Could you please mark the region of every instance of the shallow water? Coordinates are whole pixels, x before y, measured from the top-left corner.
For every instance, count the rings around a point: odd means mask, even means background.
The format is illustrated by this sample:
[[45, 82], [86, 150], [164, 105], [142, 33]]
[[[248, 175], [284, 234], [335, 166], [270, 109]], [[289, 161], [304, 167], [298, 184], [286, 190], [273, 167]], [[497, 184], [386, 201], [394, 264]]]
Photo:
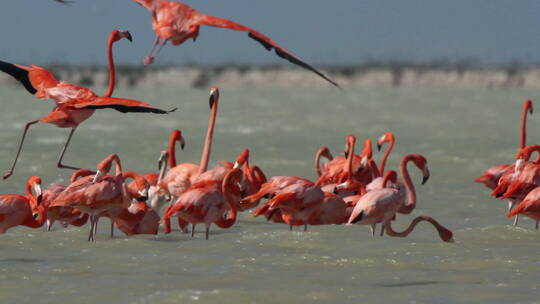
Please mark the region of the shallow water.
[[[532, 220], [522, 219], [518, 228], [505, 215], [506, 203], [488, 197], [488, 189], [471, 181], [493, 164], [511, 162], [519, 144], [519, 122], [524, 98], [539, 99], [538, 92], [522, 90], [486, 89], [411, 89], [299, 90], [222, 89], [212, 160], [233, 160], [243, 147], [251, 148], [251, 161], [264, 169], [267, 175], [298, 175], [314, 179], [313, 156], [319, 146], [328, 145], [336, 155], [343, 149], [346, 135], [353, 132], [361, 142], [368, 137], [374, 140], [386, 131], [395, 131], [397, 142], [389, 167], [395, 168], [403, 154], [418, 153], [427, 156], [432, 177], [426, 185], [417, 187], [418, 206], [411, 216], [400, 215], [394, 226], [402, 229], [418, 214], [430, 215], [454, 231], [455, 244], [442, 243], [432, 227], [423, 223], [406, 239], [383, 237], [372, 238], [368, 227], [324, 226], [290, 232], [285, 225], [271, 224], [244, 213], [231, 229], [223, 230], [213, 227], [207, 242], [201, 229], [194, 238], [175, 232], [169, 235], [125, 237], [119, 231], [112, 241], [107, 236], [108, 220], [103, 220], [95, 243], [86, 243], [87, 227], [63, 229], [56, 227], [54, 232], [22, 227], [15, 228], [0, 236], [0, 303], [59, 303], [76, 301], [102, 303], [296, 303], [307, 302], [330, 303], [536, 303], [540, 295], [538, 282], [540, 239]], [[159, 151], [165, 149], [171, 129], [180, 127], [187, 141], [186, 150], [177, 152], [179, 161], [198, 162], [208, 117], [208, 91], [170, 89], [148, 90], [117, 90], [116, 96], [141, 99], [164, 108], [179, 107], [178, 112], [163, 116], [148, 114], [123, 114], [110, 110], [100, 110], [77, 130], [65, 159], [65, 163], [91, 168], [109, 153], [119, 153], [125, 170], [155, 171]], [[0, 183], [2, 193], [21, 193], [28, 175], [41, 175], [45, 184], [66, 181], [72, 172], [55, 168], [56, 160], [68, 132], [49, 125], [38, 125], [31, 128], [14, 177]], [[0, 88], [3, 110], [0, 114], [0, 168], [7, 169], [11, 164], [24, 123], [44, 115], [52, 106], [50, 101], [35, 100], [20, 88]], [[536, 132], [540, 119], [533, 116], [529, 124], [529, 143], [537, 143], [540, 137]], [[412, 169], [413, 181], [420, 182], [420, 172]]]

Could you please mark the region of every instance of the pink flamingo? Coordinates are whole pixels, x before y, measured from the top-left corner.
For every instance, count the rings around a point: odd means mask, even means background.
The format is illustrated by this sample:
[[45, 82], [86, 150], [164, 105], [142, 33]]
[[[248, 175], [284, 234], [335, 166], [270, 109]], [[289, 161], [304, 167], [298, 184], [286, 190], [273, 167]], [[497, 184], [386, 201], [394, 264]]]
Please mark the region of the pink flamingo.
[[149, 56], [144, 58], [144, 64], [151, 64], [154, 58], [163, 46], [170, 40], [173, 45], [179, 45], [189, 39], [193, 39], [195, 41], [199, 34], [199, 29], [201, 25], [230, 29], [231, 30], [247, 32], [249, 37], [260, 43], [269, 51], [274, 49], [278, 56], [290, 62], [315, 73], [338, 88], [339, 85], [292, 53], [275, 42], [265, 35], [250, 28], [234, 22], [230, 20], [206, 15], [199, 12], [186, 4], [174, 1], [160, 0], [134, 0], [152, 13], [152, 26], [157, 36]]
[[33, 176], [28, 179], [26, 187], [26, 195], [12, 194], [4, 194], [0, 195], [0, 233], [5, 233], [9, 228], [21, 225], [33, 228], [39, 228], [44, 224], [46, 217], [46, 207], [41, 203], [43, 198], [41, 191], [41, 178], [37, 176]]
[[123, 113], [132, 112], [146, 112], [164, 114], [169, 112], [139, 101], [110, 97], [114, 89], [115, 73], [112, 58], [112, 44], [120, 39], [125, 38], [131, 40], [131, 35], [126, 31], [120, 31], [114, 30], [109, 37], [109, 45], [108, 49], [110, 72], [109, 87], [104, 97], [97, 97], [90, 89], [70, 84], [66, 82], [60, 82], [47, 70], [41, 67], [33, 65], [29, 66], [17, 65], [0, 61], [0, 70], [10, 75], [20, 82], [29, 93], [40, 99], [51, 99], [55, 101], [56, 105], [52, 112], [40, 119], [28, 122], [25, 126], [15, 159], [11, 168], [2, 178], [6, 179], [12, 175], [23, 145], [29, 127], [37, 123], [51, 123], [60, 128], [71, 128], [68, 138], [63, 148], [57, 163], [58, 168], [79, 169], [72, 166], [63, 165], [62, 160], [70, 140], [78, 125], [90, 117], [98, 109], [111, 108]]
[[[49, 206], [56, 198], [61, 193], [68, 187], [63, 184], [53, 184], [46, 189], [43, 193], [43, 203], [47, 210], [47, 231], [51, 231], [54, 222], [59, 221], [65, 229], [69, 224], [78, 227], [83, 226], [88, 221], [89, 215], [87, 214], [83, 214], [78, 210], [71, 207], [63, 206], [51, 207]], [[94, 174], [96, 173], [88, 169], [79, 169], [73, 173], [70, 181], [71, 183], [75, 182], [78, 178]]]
[[427, 216], [419, 216], [414, 219], [406, 230], [402, 232], [397, 232], [392, 229], [391, 224], [392, 219], [396, 214], [402, 203], [400, 197], [399, 189], [393, 188], [386, 185], [389, 180], [394, 186], [397, 182], [397, 173], [391, 169], [385, 175], [383, 183], [383, 188], [368, 192], [359, 200], [354, 208], [348, 221], [348, 225], [355, 224], [363, 225], [368, 224], [373, 225], [377, 223], [382, 222], [387, 235], [394, 237], [405, 237], [410, 234], [418, 223], [424, 221], [430, 222], [437, 230], [441, 239], [446, 242], [453, 242], [453, 233], [432, 218]]
[[[240, 169], [233, 169], [228, 172], [223, 181], [213, 180], [204, 180], [194, 184], [178, 198], [177, 202], [172, 207], [168, 208], [163, 219], [166, 225], [166, 233], [170, 233], [170, 217], [175, 216], [181, 217], [186, 221], [192, 224], [192, 237], [193, 237], [196, 223], [204, 223], [206, 227], [205, 234], [206, 239], [208, 241], [210, 225], [216, 222], [220, 222], [220, 228], [230, 227], [235, 223], [237, 214], [236, 207], [237, 202], [240, 198], [240, 190], [238, 186], [243, 174]], [[224, 221], [223, 218], [229, 208], [230, 213]]]
[[[496, 188], [500, 179], [502, 175], [513, 170], [515, 166], [512, 164], [500, 164], [492, 167], [487, 170], [479, 177], [474, 180], [475, 182], [482, 183], [487, 187], [492, 190]], [[526, 147], [526, 129], [527, 115], [528, 113], [533, 114], [533, 106], [531, 100], [526, 100], [523, 105], [523, 108], [521, 124], [521, 135], [520, 150]]]
[[[80, 210], [81, 212], [90, 214], [90, 218], [91, 226], [88, 240], [93, 242], [98, 218], [104, 212], [121, 207], [122, 208], [128, 208], [131, 200], [125, 184], [119, 157], [115, 154], [111, 154], [97, 165], [97, 174], [91, 175], [80, 178], [70, 185], [51, 203], [50, 207], [61, 206], [69, 206]], [[116, 176], [106, 174], [110, 171], [113, 160], [116, 164]]]

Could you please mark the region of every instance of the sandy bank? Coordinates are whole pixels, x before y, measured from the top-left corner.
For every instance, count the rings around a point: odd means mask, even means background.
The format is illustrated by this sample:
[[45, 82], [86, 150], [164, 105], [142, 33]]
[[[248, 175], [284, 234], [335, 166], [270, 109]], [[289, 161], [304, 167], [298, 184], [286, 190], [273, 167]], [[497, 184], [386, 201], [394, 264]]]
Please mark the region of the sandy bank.
[[[540, 88], [540, 68], [536, 67], [526, 68], [459, 68], [455, 67], [445, 68], [393, 67], [359, 67], [355, 68], [342, 68], [320, 69], [343, 87], [438, 87], [461, 88], [487, 88], [492, 87], [515, 88]], [[118, 67], [118, 87], [165, 87], [206, 88], [211, 86], [230, 87], [246, 87], [250, 86], [283, 88], [296, 87], [331, 87], [326, 82], [310, 72], [293, 68], [245, 67], [174, 67], [170, 68]], [[88, 86], [97, 85], [106, 85], [108, 72], [106, 68], [98, 67], [87, 67], [58, 66], [49, 67], [58, 78], [76, 84]], [[0, 74], [0, 85], [15, 85], [15, 81], [7, 75]]]

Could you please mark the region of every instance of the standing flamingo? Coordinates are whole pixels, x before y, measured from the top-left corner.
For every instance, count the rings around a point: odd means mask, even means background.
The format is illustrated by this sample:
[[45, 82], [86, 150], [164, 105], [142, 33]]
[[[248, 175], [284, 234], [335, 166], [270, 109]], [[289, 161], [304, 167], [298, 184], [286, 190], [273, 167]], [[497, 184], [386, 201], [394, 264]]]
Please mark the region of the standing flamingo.
[[[500, 164], [491, 167], [487, 170], [479, 177], [474, 180], [475, 182], [482, 183], [487, 187], [492, 190], [496, 188], [499, 180], [503, 174], [510, 171], [514, 169], [514, 164]], [[526, 129], [527, 117], [528, 113], [533, 114], [533, 106], [531, 100], [526, 100], [523, 105], [523, 108], [521, 124], [521, 133], [520, 150], [526, 147]]]
[[[199, 223], [204, 223], [206, 227], [205, 234], [206, 239], [208, 241], [210, 225], [217, 221], [221, 221], [219, 227], [227, 228], [233, 225], [236, 220], [237, 213], [236, 208], [236, 203], [240, 198], [240, 190], [238, 186], [243, 174], [240, 169], [233, 169], [228, 172], [223, 181], [213, 180], [204, 180], [194, 184], [178, 198], [177, 202], [172, 207], [168, 208], [164, 217], [164, 221], [166, 224], [166, 233], [170, 233], [170, 217], [175, 216], [180, 217], [192, 224], [192, 236], [193, 236], [195, 225]], [[221, 220], [229, 208], [230, 210], [226, 220]]]
[[[81, 212], [90, 214], [91, 227], [88, 240], [93, 241], [98, 218], [103, 212], [122, 207], [128, 207], [131, 201], [127, 188], [124, 182], [124, 178], [119, 157], [115, 154], [112, 154], [99, 163], [96, 174], [83, 177], [71, 184], [51, 203], [50, 207], [61, 206], [69, 206], [80, 210]], [[110, 171], [113, 160], [116, 164], [116, 176], [106, 174]]]
[[[43, 197], [41, 191], [41, 178], [37, 176], [33, 176], [28, 179], [26, 187], [26, 195], [12, 194], [4, 194], [0, 195], [0, 233], [5, 233], [9, 228], [20, 225], [36, 228], [40, 227], [44, 224], [46, 217], [46, 208], [41, 204]], [[35, 194], [31, 192], [34, 190]]]
[[164, 0], [133, 0], [141, 5], [151, 12], [152, 16], [152, 26], [156, 34], [156, 38], [149, 56], [144, 58], [144, 64], [151, 64], [154, 58], [163, 46], [171, 39], [172, 45], [179, 45], [191, 38], [195, 41], [199, 34], [199, 27], [203, 25], [224, 28], [239, 31], [248, 32], [248, 36], [260, 43], [269, 51], [274, 49], [278, 56], [294, 64], [298, 65], [315, 73], [338, 88], [339, 85], [289, 51], [282, 47], [265, 35], [250, 28], [234, 22], [230, 20], [206, 15], [199, 12], [186, 4], [179, 2]]
[[[73, 225], [79, 227], [85, 224], [88, 220], [88, 214], [82, 214], [79, 210], [66, 206], [49, 207], [49, 206], [56, 198], [61, 193], [68, 187], [63, 184], [53, 184], [46, 189], [43, 193], [43, 203], [47, 210], [47, 231], [51, 231], [53, 225], [55, 221], [59, 221], [65, 229], [68, 225]], [[79, 169], [72, 174], [70, 181], [71, 183], [75, 182], [78, 178], [94, 174], [94, 172], [88, 169]]]
[[159, 184], [159, 189], [154, 197], [151, 198], [152, 206], [165, 196], [169, 196], [171, 201], [175, 201], [181, 193], [182, 193], [195, 181], [197, 176], [202, 172], [206, 171], [211, 151], [212, 142], [214, 129], [217, 115], [219, 99], [219, 88], [213, 88], [210, 90], [209, 101], [211, 111], [201, 159], [200, 165], [189, 163], [183, 163], [176, 165], [176, 159], [174, 153], [174, 142], [179, 141], [182, 145], [183, 139], [180, 131], [173, 131], [169, 145], [169, 163], [171, 167]]
[[18, 65], [0, 61], [0, 70], [10, 75], [20, 82], [29, 93], [40, 99], [51, 99], [55, 101], [56, 105], [52, 112], [40, 119], [28, 122], [25, 126], [15, 159], [10, 170], [2, 178], [9, 178], [13, 173], [29, 127], [37, 123], [51, 123], [60, 128], [72, 128], [58, 160], [57, 164], [58, 168], [79, 169], [61, 163], [72, 136], [79, 124], [87, 119], [98, 109], [111, 108], [123, 113], [132, 112], [146, 112], [163, 114], [176, 110], [166, 111], [140, 101], [110, 97], [114, 89], [115, 74], [112, 53], [112, 44], [123, 38], [131, 40], [130, 32], [114, 30], [109, 37], [108, 55], [109, 59], [110, 73], [109, 87], [104, 97], [97, 97], [90, 89], [58, 81], [47, 69], [34, 65], [28, 66]]
[[[358, 201], [352, 212], [347, 224], [359, 224], [363, 225], [368, 224], [373, 225], [377, 223], [382, 222], [387, 235], [394, 237], [405, 237], [412, 232], [414, 228], [419, 222], [424, 221], [430, 222], [437, 230], [441, 239], [446, 242], [453, 242], [453, 233], [432, 218], [427, 216], [420, 216], [414, 219], [407, 229], [402, 232], [397, 232], [392, 229], [391, 224], [392, 219], [396, 214], [402, 203], [401, 202], [399, 190], [393, 187], [387, 187], [387, 182], [391, 182], [394, 186], [397, 182], [397, 173], [391, 169], [385, 175], [383, 181], [382, 188], [368, 192]], [[374, 230], [372, 228], [372, 235]]]

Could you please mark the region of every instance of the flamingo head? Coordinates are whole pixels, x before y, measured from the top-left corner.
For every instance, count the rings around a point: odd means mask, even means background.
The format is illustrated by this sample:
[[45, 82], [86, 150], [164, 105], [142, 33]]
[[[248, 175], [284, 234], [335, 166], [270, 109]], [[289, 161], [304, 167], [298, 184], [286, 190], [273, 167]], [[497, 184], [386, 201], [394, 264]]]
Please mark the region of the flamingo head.
[[112, 42], [115, 42], [120, 40], [124, 38], [130, 41], [131, 42], [133, 41], [132, 37], [129, 31], [125, 30], [113, 30], [110, 34], [110, 36], [109, 36]]
[[219, 99], [220, 93], [218, 88], [213, 88], [210, 90], [209, 97], [209, 107], [212, 109], [214, 106], [214, 104], [217, 104]]
[[185, 141], [182, 135], [182, 131], [178, 129], [176, 129], [172, 131], [170, 139], [172, 145], [175, 141], [178, 141], [180, 144], [181, 149], [184, 150], [185, 145]]
[[32, 176], [28, 179], [27, 184], [27, 191], [30, 195], [32, 191], [35, 193], [35, 197], [37, 202], [37, 205], [41, 204], [43, 197], [41, 186], [42, 181], [40, 177], [38, 176]]
[[245, 164], [249, 161], [249, 156], [250, 150], [246, 148], [247, 149], [243, 149], [241, 153], [237, 158], [233, 166], [233, 169], [239, 168]]
[[531, 100], [529, 99], [524, 101], [524, 107], [525, 111], [528, 111], [531, 116], [533, 113], [533, 105]]
[[354, 152], [354, 148], [356, 141], [356, 139], [354, 135], [348, 135], [346, 139], [346, 143], [344, 153], [345, 157], [348, 158], [349, 156], [350, 151], [353, 150]]
[[391, 132], [386, 132], [385, 134], [378, 138], [377, 143], [377, 150], [380, 151], [385, 142], [392, 142], [396, 139], [394, 139], [394, 134]]
[[412, 160], [415, 165], [421, 170], [423, 175], [422, 184], [425, 184], [429, 178], [430, 177], [430, 173], [427, 164], [427, 159], [423, 156], [419, 154], [413, 154], [412, 156]]

